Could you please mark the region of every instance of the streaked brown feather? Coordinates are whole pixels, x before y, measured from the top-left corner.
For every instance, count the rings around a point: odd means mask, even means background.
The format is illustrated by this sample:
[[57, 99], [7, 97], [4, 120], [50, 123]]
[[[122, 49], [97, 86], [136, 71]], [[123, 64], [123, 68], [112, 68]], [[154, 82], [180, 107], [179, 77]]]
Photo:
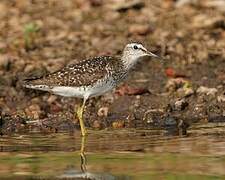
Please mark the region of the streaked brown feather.
[[97, 57], [90, 59], [84, 60], [77, 64], [72, 64], [68, 66], [67, 66], [60, 70], [42, 77], [38, 78], [27, 79], [25, 84], [34, 85], [46, 85], [50, 87], [59, 86], [68, 86], [72, 87], [89, 86], [93, 84], [99, 80], [104, 78], [106, 76], [111, 74], [113, 76], [113, 72], [117, 72], [122, 70], [123, 66], [122, 62], [116, 58], [115, 57], [107, 56], [100, 56], [102, 57]]

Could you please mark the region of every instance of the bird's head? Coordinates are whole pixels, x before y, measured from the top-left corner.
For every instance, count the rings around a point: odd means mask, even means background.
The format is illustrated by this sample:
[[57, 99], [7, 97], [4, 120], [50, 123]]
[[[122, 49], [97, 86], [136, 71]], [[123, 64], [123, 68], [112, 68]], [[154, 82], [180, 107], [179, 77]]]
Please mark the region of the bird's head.
[[154, 57], [158, 58], [158, 56], [150, 52], [144, 47], [143, 46], [142, 44], [138, 43], [131, 43], [126, 45], [123, 51], [122, 58], [123, 61], [128, 68], [132, 67], [132, 66], [137, 63], [136, 62], [144, 57]]

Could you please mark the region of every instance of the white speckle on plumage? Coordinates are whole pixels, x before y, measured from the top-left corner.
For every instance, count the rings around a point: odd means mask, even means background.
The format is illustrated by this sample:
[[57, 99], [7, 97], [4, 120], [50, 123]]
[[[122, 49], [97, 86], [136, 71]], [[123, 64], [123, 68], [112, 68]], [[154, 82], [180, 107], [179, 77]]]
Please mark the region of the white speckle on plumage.
[[136, 43], [132, 43], [125, 46], [121, 58], [119, 58], [108, 56], [95, 57], [91, 59], [84, 60], [77, 64], [72, 64], [55, 73], [50, 74], [46, 76], [28, 81], [25, 87], [47, 91], [51, 91], [52, 93], [57, 94], [63, 96], [71, 96], [87, 98], [90, 97], [100, 95], [110, 90], [115, 87], [118, 83], [126, 77], [129, 71], [136, 63], [141, 57], [146, 56], [157, 56], [147, 51], [141, 44]]
[[146, 56], [152, 56], [156, 57], [157, 56], [149, 52], [140, 44], [134, 43], [126, 45], [123, 51], [121, 58], [112, 57], [108, 56], [104, 56], [88, 59], [77, 64], [70, 65], [62, 69], [57, 72], [44, 76], [40, 78], [34, 78], [25, 80], [25, 87], [35, 89], [51, 92], [58, 95], [69, 97], [76, 97], [83, 98], [83, 104], [77, 113], [81, 129], [81, 133], [84, 137], [86, 134], [85, 126], [83, 120], [83, 113], [85, 105], [86, 100], [91, 97], [101, 95], [115, 87], [121, 81], [126, 77], [129, 71], [136, 63], [141, 57]]

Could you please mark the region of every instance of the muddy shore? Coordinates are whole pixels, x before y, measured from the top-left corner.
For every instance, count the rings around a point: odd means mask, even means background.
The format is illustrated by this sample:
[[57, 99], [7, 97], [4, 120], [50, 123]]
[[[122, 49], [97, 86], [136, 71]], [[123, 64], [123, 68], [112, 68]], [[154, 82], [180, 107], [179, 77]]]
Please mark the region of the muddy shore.
[[169, 133], [186, 134], [193, 123], [225, 122], [225, 7], [214, 4], [208, 1], [185, 3], [171, 0], [141, 1], [130, 3], [119, 1], [90, 0], [86, 1], [80, 0], [53, 1], [1, 0], [0, 6], [0, 134], [7, 134], [16, 132], [39, 131], [46, 132], [75, 131], [79, 129], [78, 119], [74, 115], [74, 107], [80, 103], [80, 99], [59, 97], [48, 93], [26, 89], [21, 86], [21, 80], [26, 77], [37, 76], [53, 72], [70, 63], [75, 63], [85, 58], [101, 55], [119, 55], [125, 44], [129, 42], [141, 42], [151, 51], [163, 57], [163, 62], [147, 59], [139, 63], [127, 79], [116, 89], [100, 97], [90, 99], [85, 110], [85, 125], [91, 129], [112, 129], [127, 128], [150, 129], [166, 129]]

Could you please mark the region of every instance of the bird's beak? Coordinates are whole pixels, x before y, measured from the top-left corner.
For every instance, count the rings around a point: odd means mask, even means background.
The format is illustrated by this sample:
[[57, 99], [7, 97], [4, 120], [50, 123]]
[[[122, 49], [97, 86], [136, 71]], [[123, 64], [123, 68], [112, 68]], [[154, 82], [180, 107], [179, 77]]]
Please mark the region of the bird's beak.
[[151, 51], [147, 51], [147, 55], [152, 57], [159, 58], [161, 58], [159, 56], [155, 54], [150, 52]]
[[161, 57], [149, 51], [147, 51], [147, 55], [151, 57], [153, 57], [159, 59], [161, 61], [165, 60]]
[[145, 51], [145, 52], [147, 56], [156, 58], [160, 60], [163, 60], [163, 58], [151, 52], [144, 48], [143, 51]]

